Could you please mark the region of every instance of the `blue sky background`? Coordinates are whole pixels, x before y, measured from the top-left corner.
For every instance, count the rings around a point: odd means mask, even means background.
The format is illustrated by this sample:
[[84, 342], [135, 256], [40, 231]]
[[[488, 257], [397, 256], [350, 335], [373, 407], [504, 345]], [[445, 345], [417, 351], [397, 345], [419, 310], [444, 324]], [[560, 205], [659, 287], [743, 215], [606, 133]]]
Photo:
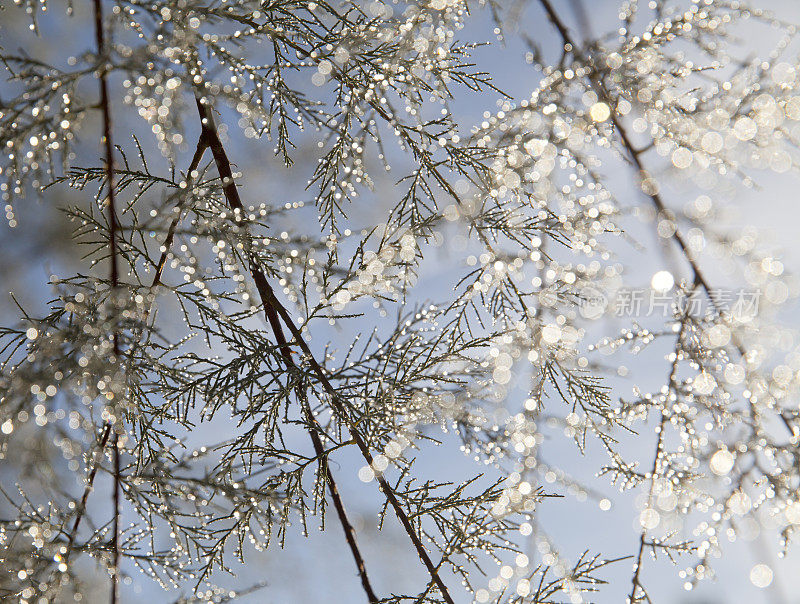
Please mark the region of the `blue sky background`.
[[[320, 533], [312, 522], [309, 538], [292, 534], [285, 548], [250, 554], [245, 565], [233, 564], [239, 576], [229, 583], [238, 587], [265, 580], [269, 587], [241, 600], [250, 603], [361, 602], [364, 598], [340, 529], [331, 515], [326, 532]], [[647, 562], [643, 572], [655, 601], [680, 604], [723, 603], [785, 604], [800, 602], [797, 554], [779, 562], [775, 556], [777, 537], [769, 531], [761, 536], [729, 545], [726, 557], [716, 563], [717, 578], [687, 593], [675, 569], [667, 561]], [[612, 511], [602, 513], [593, 499], [579, 504], [573, 497], [544, 503], [540, 508], [540, 521], [558, 544], [563, 557], [573, 558], [587, 548], [612, 557], [634, 554], [640, 537], [633, 493], [621, 497], [605, 480], [593, 478], [603, 451], [592, 445], [582, 457], [568, 438], [549, 441], [543, 453], [551, 464], [561, 466], [614, 501]], [[49, 294], [44, 285], [51, 273], [68, 274], [78, 266], [79, 254], [67, 240], [65, 225], [56, 218], [51, 206], [78, 197], [76, 192], [60, 190], [39, 201], [30, 196], [17, 206], [20, 226], [12, 230], [0, 222], [0, 239], [5, 253], [0, 257], [0, 280], [5, 291], [13, 290], [23, 302], [40, 311]], [[371, 577], [379, 593], [417, 591], [427, 578], [395, 519], [391, 515], [380, 533], [375, 526], [380, 500], [374, 483], [362, 484], [356, 474], [362, 460], [345, 449], [333, 458], [332, 467], [356, 526]], [[738, 222], [755, 226], [779, 250], [789, 270], [798, 267], [797, 228], [797, 175], [761, 178], [761, 190], [738, 190], [731, 203], [739, 210]], [[308, 167], [301, 162], [289, 172], [271, 154], [272, 143], [248, 141], [231, 125], [228, 152], [245, 175], [241, 182], [243, 199], [257, 202], [268, 190], [270, 199], [304, 199]], [[515, 99], [527, 98], [536, 84], [537, 74], [523, 61], [524, 48], [517, 40], [477, 51], [476, 57], [493, 73], [499, 85]], [[55, 18], [56, 4], [43, 25], [44, 37], [27, 50], [63, 57], [94, 41], [81, 34], [88, 18], [79, 5], [74, 19]], [[643, 255], [622, 251], [620, 261], [629, 266], [628, 281], [647, 284], [653, 272], [680, 264], [658, 244], [649, 224], [630, 225], [648, 251]], [[416, 290], [420, 299], [446, 299], [453, 272], [449, 262], [462, 256], [449, 248], [450, 241], [430, 254]], [[453, 446], [424, 449], [418, 463], [427, 477], [456, 481], [473, 475], [476, 467]], [[556, 47], [559, 40], [539, 9], [529, 9], [519, 19], [519, 28], [546, 50]], [[611, 583], [592, 601], [620, 603], [630, 590], [631, 562], [625, 561], [609, 567], [605, 575]], [[466, 133], [485, 111], [496, 111], [491, 95], [468, 95], [452, 104]], [[171, 598], [138, 572], [123, 590], [123, 602], [168, 602]], [[594, 32], [606, 32], [616, 27], [617, 0], [583, 0]], [[635, 368], [643, 390], [663, 383], [665, 366], [657, 349], [646, 359], [624, 362]], [[643, 203], [629, 173], [621, 172], [607, 175], [622, 202]], [[12, 13], [0, 20], [0, 45], [31, 40], [18, 34], [25, 22]], [[777, 571], [771, 589], [755, 589], [747, 579], [751, 566], [765, 561]], [[788, 18], [800, 22], [800, 2], [794, 0], [766, 2]], [[492, 34], [489, 21], [480, 15], [462, 38], [488, 39]], [[373, 208], [365, 208], [358, 218], [367, 224], [379, 221], [383, 210], [379, 185]], [[314, 346], [347, 335], [355, 327], [344, 325], [341, 332], [326, 328], [314, 333]], [[652, 449], [652, 434], [644, 434], [626, 445], [646, 457]], [[683, 206], [691, 192], [667, 186], [667, 199], [675, 208]], [[0, 316], [5, 325], [17, 314], [8, 296], [0, 297]], [[130, 126], [120, 104], [117, 114], [117, 144], [130, 145], [120, 133]], [[100, 514], [108, 504], [101, 484], [92, 497], [92, 508]], [[218, 426], [203, 426], [191, 437], [198, 440], [218, 438]], [[96, 125], [89, 125], [83, 157], [93, 158], [90, 142], [96, 139]], [[768, 49], [772, 40], [760, 37], [749, 42], [755, 50]], [[786, 328], [800, 328], [798, 314], [786, 317]], [[108, 587], [100, 580], [95, 602], [103, 601]], [[568, 12], [571, 1], [555, 0], [555, 4]], [[308, 447], [306, 435], [297, 434], [299, 446]], [[524, 382], [520, 382], [515, 394], [524, 399]], [[229, 582], [219, 574], [216, 579], [223, 585]], [[489, 579], [497, 569], [488, 567]]]

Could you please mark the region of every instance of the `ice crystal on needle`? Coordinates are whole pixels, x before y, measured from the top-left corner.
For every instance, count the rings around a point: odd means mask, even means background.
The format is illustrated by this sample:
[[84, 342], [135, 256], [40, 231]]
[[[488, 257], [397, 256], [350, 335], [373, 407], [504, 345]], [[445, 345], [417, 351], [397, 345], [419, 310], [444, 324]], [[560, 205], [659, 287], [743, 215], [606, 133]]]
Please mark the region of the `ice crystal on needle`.
[[[110, 577], [112, 602], [124, 598], [138, 571], [184, 601], [227, 601], [269, 584], [226, 586], [256, 550], [301, 544], [312, 528], [340, 531], [363, 598], [371, 602], [512, 602], [655, 601], [654, 572], [676, 573], [687, 589], [712, 576], [729, 543], [761, 529], [784, 554], [799, 523], [800, 347], [781, 315], [798, 294], [788, 262], [754, 227], [732, 216], [737, 194], [797, 171], [800, 109], [797, 27], [761, 1], [663, 0], [622, 2], [607, 33], [594, 31], [605, 6], [588, 2], [355, 1], [107, 0], [62, 3], [16, 0], [3, 27], [0, 184], [12, 251], [33, 205], [60, 207], [82, 252], [50, 279], [47, 305], [21, 305], [0, 331], [0, 437], [5, 461], [0, 522], [1, 596], [25, 602], [96, 599], [97, 568]], [[554, 511], [575, 506], [634, 522], [635, 531], [615, 543], [586, 532], [577, 551]], [[383, 533], [370, 536], [354, 518], [362, 504], [420, 566], [422, 582], [376, 583], [373, 569], [394, 559]], [[742, 572], [756, 588], [771, 588], [778, 571], [762, 559]], [[464, 465], [444, 475], [425, 461], [454, 448]], [[496, 58], [517, 53], [524, 46], [514, 83]], [[765, 31], [771, 45], [742, 43]]]

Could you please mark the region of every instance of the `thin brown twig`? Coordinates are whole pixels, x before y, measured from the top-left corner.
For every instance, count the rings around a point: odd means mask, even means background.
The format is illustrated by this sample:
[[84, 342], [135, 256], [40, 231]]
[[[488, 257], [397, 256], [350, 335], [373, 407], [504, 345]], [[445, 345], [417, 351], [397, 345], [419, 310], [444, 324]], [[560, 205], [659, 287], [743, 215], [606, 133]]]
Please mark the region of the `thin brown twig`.
[[[318, 433], [319, 425], [312, 411], [306, 394], [302, 386], [298, 385], [296, 392], [303, 408], [303, 412], [309, 425], [309, 433], [315, 452], [325, 473], [325, 478], [331, 497], [350, 549], [357, 567], [363, 588], [370, 603], [375, 603], [380, 600], [375, 593], [367, 573], [365, 562], [357, 544], [355, 530], [347, 516], [341, 496], [327, 460], [327, 454]], [[292, 357], [290, 349], [277, 316], [274, 312], [267, 312], [265, 307], [265, 312], [279, 346], [280, 353], [290, 371], [297, 373], [298, 369]]]
[[[176, 213], [168, 229], [166, 238], [162, 244], [163, 250], [156, 266], [156, 271], [150, 286], [151, 290], [160, 284], [177, 227], [180, 221], [183, 198], [176, 204]], [[88, 498], [92, 490], [98, 467], [96, 463], [90, 471], [85, 488], [78, 506], [72, 528], [68, 536], [67, 545], [67, 556], [71, 550], [78, 532], [79, 527], [86, 510]], [[191, 183], [193, 177], [192, 175], [198, 167], [204, 153], [207, 148], [204, 137], [201, 135], [187, 173], [188, 178], [187, 185]], [[105, 450], [111, 431], [111, 424], [107, 423], [101, 436], [98, 449], [101, 453]], [[144, 315], [144, 321], [146, 321], [152, 308], [148, 307]]]
[[[676, 244], [689, 265], [694, 281], [700, 285], [705, 292], [711, 304], [719, 315], [723, 316], [722, 309], [713, 294], [713, 289], [690, 250], [683, 236], [676, 227], [671, 237]], [[624, 125], [616, 113], [612, 110], [611, 121], [630, 159], [642, 178], [648, 173], [640, 156], [651, 146], [639, 150], [633, 143]], [[539, 0], [548, 17], [560, 34], [565, 45], [569, 45], [569, 51], [580, 61], [588, 63], [580, 47], [571, 36], [568, 29], [548, 0]], [[611, 106], [615, 106], [607, 89], [597, 72], [589, 70], [588, 78], [599, 98]], [[645, 192], [658, 213], [666, 218], [670, 218], [672, 214], [666, 206], [660, 194], [652, 190]], [[780, 419], [789, 432], [792, 438], [798, 438], [798, 432], [784, 412], [779, 412]], [[747, 351], [734, 333], [732, 337], [734, 346], [741, 357], [747, 362]], [[750, 407], [752, 415], [756, 413], [751, 403]]]
[[[71, 530], [68, 536], [66, 557], [68, 556], [71, 550], [77, 535], [78, 529], [86, 509], [89, 494], [91, 493], [99, 465], [99, 463], [93, 466], [89, 474], [88, 480], [79, 504], [74, 522]], [[111, 424], [106, 422], [99, 444], [99, 450], [101, 454], [105, 449], [106, 444], [110, 435], [111, 429]]]
[[[98, 58], [104, 63], [100, 66], [99, 82], [105, 149], [106, 176], [108, 191], [108, 200], [107, 205], [109, 225], [110, 275], [112, 294], [112, 303], [116, 304], [115, 296], [119, 281], [116, 238], [118, 229], [115, 205], [114, 176], [114, 165], [111, 111], [107, 80], [107, 50], [105, 40], [102, 0], [94, 0], [95, 33]], [[113, 431], [114, 481], [113, 502], [114, 510], [112, 544], [112, 573], [111, 604], [116, 604], [119, 597], [119, 563], [120, 559], [119, 542], [120, 498], [120, 466], [119, 433], [110, 419], [106, 431]], [[119, 338], [115, 327], [112, 334], [114, 362], [118, 364], [120, 355]], [[118, 401], [114, 401], [118, 406]]]
[[[304, 391], [298, 386], [297, 393], [309, 426], [309, 432], [315, 452], [319, 459], [324, 471], [328, 489], [357, 568], [363, 588], [371, 604], [379, 601], [368, 576], [364, 560], [356, 541], [355, 529], [347, 516], [341, 496], [327, 461], [325, 450], [318, 433], [319, 425], [311, 409]], [[210, 108], [197, 97], [196, 102], [205, 138], [213, 154], [219, 175], [222, 181], [224, 194], [231, 208], [245, 211], [234, 180], [230, 161], [218, 135]], [[260, 296], [265, 315], [277, 341], [281, 355], [290, 371], [297, 372], [297, 367], [291, 355], [291, 351], [285, 337], [273, 302], [274, 296], [267, 293], [272, 291], [263, 272], [255, 259], [250, 257], [250, 272]]]
[[[331, 404], [334, 410], [347, 424], [352, 438], [362, 455], [369, 465], [373, 466], [373, 457], [368, 446], [361, 436], [347, 419], [345, 410], [339, 394], [329, 381], [323, 369], [316, 360], [285, 307], [279, 302], [270, 288], [267, 295], [271, 303], [277, 310], [298, 345], [304, 354], [312, 370], [316, 375], [325, 390], [331, 398]], [[390, 504], [412, 542], [421, 560], [439, 589], [442, 596], [448, 604], [454, 604], [447, 588], [439, 575], [436, 564], [434, 565], [401, 505], [391, 486], [381, 474], [376, 474], [376, 478], [382, 491]]]
[[[174, 215], [168, 229], [167, 234], [162, 245], [163, 249], [156, 267], [156, 271], [151, 286], [152, 289], [161, 284], [161, 280], [166, 264], [177, 227], [180, 222], [182, 214], [184, 197], [182, 196], [179, 200], [174, 209]], [[193, 174], [198, 168], [203, 155], [208, 146], [206, 139], [203, 132], [201, 132], [194, 154], [187, 172], [187, 188], [194, 178]]]
[[[114, 172], [113, 161], [108, 161], [111, 146], [110, 125], [110, 110], [104, 76], [100, 79], [102, 100], [98, 107], [103, 110], [107, 177], [109, 189], [109, 217], [110, 229], [109, 244], [113, 252], [111, 256], [111, 280], [114, 287], [118, 286], [118, 273], [116, 251], [116, 236], [117, 226], [116, 215], [113, 210], [114, 202], [113, 178]], [[150, 287], [152, 289], [160, 284], [177, 227], [180, 221], [183, 198], [177, 203], [175, 215], [168, 229], [166, 238], [162, 244], [163, 250], [156, 266], [156, 271]], [[76, 514], [71, 530], [68, 536], [66, 557], [71, 552], [82, 520], [85, 514], [89, 496], [92, 491], [99, 464], [95, 464], [90, 471]], [[187, 173], [188, 183], [192, 180], [193, 174], [197, 169], [207, 146], [204, 137], [201, 135]], [[116, 452], [114, 458], [115, 494], [115, 510], [119, 511], [119, 495], [118, 480], [120, 472], [118, 442], [118, 436], [115, 435], [114, 444]], [[112, 425], [109, 421], [105, 426], [99, 442], [99, 452], [104, 451], [112, 431]], [[98, 49], [104, 44], [102, 28], [102, 13], [101, 8], [96, 13], [96, 27], [98, 15], [100, 20], [98, 39]], [[115, 540], [112, 545], [117, 556], [116, 570], [118, 566], [118, 549], [115, 544], [118, 533], [118, 522], [115, 527]], [[116, 334], [113, 334], [116, 357], [119, 351]], [[117, 597], [115, 587], [112, 599]], [[149, 313], [149, 307], [145, 315], [145, 321]], [[119, 514], [115, 513], [115, 522]]]
[[[263, 272], [257, 265], [252, 265], [252, 275], [268, 318], [277, 312], [301, 349], [310, 365], [326, 392], [330, 395], [333, 409], [348, 426], [351, 436], [362, 455], [370, 466], [374, 462], [369, 448], [361, 436], [348, 420], [338, 392], [333, 387], [294, 323], [289, 313], [277, 299]], [[223, 182], [223, 190], [230, 205], [244, 210], [233, 176], [229, 160], [222, 144], [213, 128], [213, 117], [207, 105], [198, 98], [196, 102], [204, 127], [213, 129], [208, 131], [210, 146]], [[419, 556], [446, 602], [453, 604], [449, 591], [439, 575], [437, 568], [431, 560], [393, 490], [384, 477], [378, 474], [377, 479], [381, 489], [407, 533]], [[275, 316], [269, 319], [272, 325], [275, 320]]]
[[[669, 418], [662, 408], [660, 414], [657, 431], [656, 447], [650, 475], [650, 486], [646, 506], [652, 508], [657, 473], [662, 455], [664, 444], [664, 434], [666, 425]], [[676, 351], [675, 358], [671, 363], [667, 386], [667, 404], [670, 395], [675, 391], [678, 368], [681, 358], [678, 352], [682, 344], [688, 317], [689, 306], [687, 305], [676, 339]], [[631, 582], [632, 586], [629, 601], [632, 604], [636, 601], [637, 588], [644, 590], [639, 578], [642, 566], [644, 552], [647, 541], [647, 529], [643, 526], [640, 535], [637, 555], [635, 561], [634, 572]], [[699, 283], [695, 282], [692, 293]]]
[[[722, 316], [720, 307], [712, 294], [713, 290], [679, 230], [675, 228], [672, 238], [692, 270], [695, 287], [702, 287], [715, 310]], [[558, 31], [567, 50], [580, 61], [587, 63], [579, 45], [574, 41], [568, 29], [549, 0], [539, 0], [549, 19]], [[641, 157], [646, 149], [637, 149], [617, 114], [612, 110], [611, 121], [630, 159], [643, 179], [647, 172]], [[639, 578], [647, 533], [643, 530], [640, 536], [639, 548], [632, 580], [632, 589], [628, 600], [633, 603], [636, 597], [637, 587], [642, 587]], [[611, 100], [611, 96], [597, 72], [589, 71], [588, 78], [598, 97], [613, 108], [615, 104]], [[653, 190], [645, 192], [659, 215], [666, 217], [672, 216], [659, 193]], [[656, 472], [663, 440], [663, 429], [666, 418], [662, 412], [653, 469], [653, 474]], [[783, 412], [779, 412], [780, 418], [793, 438], [797, 437], [797, 430]], [[746, 361], [746, 351], [742, 343], [734, 335], [733, 340], [734, 346], [741, 357]], [[674, 383], [675, 362], [673, 365], [670, 380], [670, 389]], [[756, 411], [751, 404], [751, 414], [755, 415]], [[652, 498], [652, 479], [650, 495]]]

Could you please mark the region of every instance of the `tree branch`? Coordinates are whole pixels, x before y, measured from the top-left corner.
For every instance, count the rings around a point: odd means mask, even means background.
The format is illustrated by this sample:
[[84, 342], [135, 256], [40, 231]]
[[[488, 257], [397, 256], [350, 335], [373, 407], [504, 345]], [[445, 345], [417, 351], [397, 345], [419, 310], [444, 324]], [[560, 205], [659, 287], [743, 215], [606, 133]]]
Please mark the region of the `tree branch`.
[[[325, 450], [318, 433], [319, 424], [313, 414], [306, 395], [301, 386], [296, 389], [304, 414], [309, 425], [309, 432], [315, 452], [319, 459], [325, 473], [327, 485], [348, 544], [357, 567], [363, 588], [371, 604], [380, 601], [372, 587], [367, 573], [363, 557], [357, 545], [355, 531], [347, 516], [338, 488], [328, 464]], [[225, 196], [232, 209], [245, 211], [234, 180], [230, 162], [218, 135], [210, 109], [197, 97], [196, 102], [201, 121], [203, 135], [212, 152], [222, 183]], [[290, 372], [298, 372], [273, 303], [274, 295], [263, 272], [258, 265], [256, 260], [250, 256], [250, 272], [260, 295], [265, 315], [277, 341], [281, 355]]]
[[[641, 156], [645, 150], [636, 148], [623, 124], [613, 109], [616, 105], [597, 72], [589, 70], [587, 75], [590, 83], [599, 97], [611, 107], [611, 121], [630, 159], [641, 175], [646, 175], [647, 171], [642, 161]], [[692, 272], [694, 281], [704, 289], [711, 304], [720, 316], [724, 314], [713, 294], [713, 289], [690, 250], [684, 238], [676, 227], [671, 237], [686, 260]], [[580, 46], [571, 36], [568, 29], [549, 0], [539, 0], [550, 20], [560, 34], [565, 45], [575, 58], [588, 65], [587, 57], [583, 53]], [[671, 213], [657, 191], [649, 191], [644, 194], [650, 199], [658, 214], [669, 217]], [[780, 418], [793, 438], [798, 438], [798, 432], [784, 413], [780, 412]], [[733, 343], [740, 356], [746, 361], [747, 355], [744, 346], [734, 334], [732, 334]], [[756, 414], [755, 410], [751, 404], [751, 413]]]
[[[168, 229], [167, 234], [162, 245], [163, 250], [158, 262], [155, 275], [151, 285], [151, 289], [161, 284], [161, 280], [166, 264], [177, 227], [180, 222], [182, 213], [184, 197], [181, 197], [176, 205], [174, 209], [174, 215]], [[197, 171], [203, 155], [208, 146], [206, 138], [202, 132], [201, 133], [195, 151], [187, 172], [187, 188], [194, 178], [193, 174]]]
[[[181, 215], [182, 199], [176, 206], [177, 211], [168, 229], [167, 236], [162, 244], [163, 248], [150, 289], [154, 288], [160, 284], [177, 227], [180, 221]], [[90, 471], [85, 488], [80, 501], [72, 528], [68, 536], [67, 549], [66, 555], [69, 555], [77, 535], [80, 524], [85, 513], [89, 494], [91, 493], [98, 468], [96, 463]], [[195, 153], [188, 170], [188, 185], [193, 179], [192, 174], [196, 171], [207, 147], [204, 137], [202, 135], [198, 141]], [[107, 423], [101, 436], [98, 449], [103, 452], [110, 436], [111, 424]], [[148, 307], [143, 321], [146, 321], [152, 307]]]
[[[662, 455], [664, 444], [664, 431], [669, 418], [662, 407], [659, 419], [657, 430], [656, 446], [650, 474], [650, 483], [646, 505], [648, 510], [652, 508], [656, 482], [655, 478]], [[681, 358], [679, 353], [688, 319], [689, 306], [687, 304], [676, 339], [675, 352], [675, 358], [671, 364], [668, 378], [665, 408], [669, 405], [669, 396], [675, 391], [678, 366]], [[647, 528], [642, 526], [631, 584], [631, 592], [629, 598], [630, 604], [634, 604], [637, 600], [636, 598], [637, 588], [644, 589], [639, 579], [642, 565], [647, 536]], [[694, 292], [698, 284], [697, 281], [691, 291]]]
[[[86, 486], [77, 509], [77, 513], [71, 530], [68, 536], [67, 545], [67, 551], [65, 556], [68, 556], [72, 548], [82, 519], [85, 513], [87, 503], [89, 495], [92, 490], [94, 481], [98, 470], [99, 464], [95, 464], [90, 471]], [[111, 430], [111, 424], [106, 422], [99, 444], [99, 450], [101, 454], [105, 449]]]
[[[112, 304], [116, 304], [116, 291], [119, 284], [117, 250], [116, 238], [118, 229], [115, 206], [113, 145], [110, 101], [108, 91], [106, 63], [108, 59], [105, 41], [102, 7], [102, 0], [94, 0], [95, 33], [98, 59], [104, 63], [100, 66], [99, 81], [105, 150], [106, 177], [108, 190], [108, 198], [107, 207], [109, 224], [110, 276], [112, 292]], [[111, 423], [118, 420], [116, 410], [113, 419], [109, 421], [103, 443], [108, 437], [108, 432], [113, 431], [114, 482], [113, 499], [114, 508], [112, 546], [112, 577], [111, 604], [116, 604], [119, 597], [119, 530], [120, 508], [120, 466], [119, 433]], [[114, 362], [118, 368], [120, 353], [118, 334], [115, 328], [112, 334]], [[114, 400], [114, 404], [119, 410], [119, 401]], [[76, 527], [81, 518], [78, 517], [75, 522]]]

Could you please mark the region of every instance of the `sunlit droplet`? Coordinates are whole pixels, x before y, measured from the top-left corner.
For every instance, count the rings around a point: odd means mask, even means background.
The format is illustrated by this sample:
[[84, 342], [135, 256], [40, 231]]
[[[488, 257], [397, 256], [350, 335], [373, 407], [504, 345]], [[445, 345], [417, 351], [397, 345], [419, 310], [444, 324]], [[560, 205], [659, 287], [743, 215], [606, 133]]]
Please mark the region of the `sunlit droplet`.
[[750, 570], [750, 580], [753, 585], [760, 588], [765, 588], [769, 586], [773, 579], [773, 572], [771, 568], [765, 564], [757, 564]]
[[709, 464], [712, 472], [721, 476], [727, 475], [733, 468], [735, 460], [734, 456], [726, 449], [720, 449], [712, 456]]
[[609, 119], [610, 115], [611, 115], [609, 106], [604, 102], [596, 102], [590, 109], [590, 116], [594, 122], [603, 122]]
[[665, 292], [670, 290], [674, 285], [675, 281], [673, 275], [668, 271], [661, 270], [655, 273], [651, 279], [651, 286], [655, 291]]

